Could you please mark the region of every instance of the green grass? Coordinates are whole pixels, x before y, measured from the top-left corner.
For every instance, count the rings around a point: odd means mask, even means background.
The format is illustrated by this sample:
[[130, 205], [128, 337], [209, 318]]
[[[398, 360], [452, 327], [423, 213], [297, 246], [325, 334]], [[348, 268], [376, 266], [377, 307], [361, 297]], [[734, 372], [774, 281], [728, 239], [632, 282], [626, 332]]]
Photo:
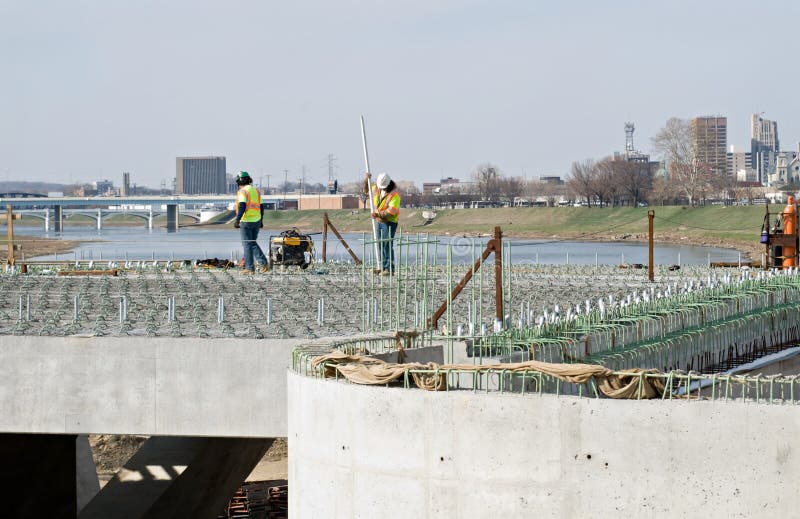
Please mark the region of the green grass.
[[[428, 232], [438, 234], [490, 234], [495, 226], [500, 226], [505, 234], [511, 236], [549, 236], [572, 237], [595, 235], [601, 237], [629, 234], [646, 237], [648, 226], [648, 209], [655, 212], [654, 233], [658, 239], [658, 233], [685, 236], [693, 241], [726, 241], [745, 244], [757, 243], [765, 212], [764, 206], [711, 206], [695, 208], [668, 206], [645, 208], [582, 208], [568, 207], [546, 208], [513, 208], [440, 210], [431, 225], [423, 225], [422, 209], [403, 209], [401, 216], [401, 224], [405, 232]], [[266, 226], [270, 228], [297, 227], [308, 230], [321, 230], [323, 211], [271, 211], [266, 214]], [[351, 210], [328, 210], [329, 218], [340, 231], [369, 232], [371, 224], [366, 209], [353, 214]], [[772, 206], [772, 211], [780, 211], [780, 206]]]
[[[533, 208], [502, 208], [439, 210], [431, 225], [424, 225], [423, 209], [402, 209], [401, 224], [404, 233], [428, 232], [434, 234], [453, 234], [490, 235], [495, 226], [500, 226], [505, 235], [517, 237], [552, 237], [582, 239], [614, 239], [620, 237], [642, 240], [647, 238], [648, 210], [655, 211], [654, 232], [656, 240], [662, 242], [675, 242], [749, 248], [757, 246], [765, 211], [765, 206], [710, 206], [693, 208], [678, 206], [655, 207], [645, 208], [593, 208], [577, 207]], [[282, 230], [296, 227], [305, 232], [321, 231], [324, 212], [340, 232], [371, 232], [371, 225], [368, 210], [348, 210], [266, 211], [265, 216], [265, 228]], [[119, 215], [104, 220], [104, 224], [145, 225], [144, 221], [135, 217]], [[91, 225], [95, 223], [93, 219], [76, 215], [69, 218], [67, 225]], [[226, 212], [214, 218], [213, 222], [223, 223], [230, 220], [232, 213]], [[21, 223], [41, 225], [41, 220], [25, 218]], [[190, 224], [194, 221], [182, 216], [181, 224]], [[780, 212], [783, 206], [773, 205], [771, 211]], [[154, 219], [158, 225], [163, 224], [164, 216]]]

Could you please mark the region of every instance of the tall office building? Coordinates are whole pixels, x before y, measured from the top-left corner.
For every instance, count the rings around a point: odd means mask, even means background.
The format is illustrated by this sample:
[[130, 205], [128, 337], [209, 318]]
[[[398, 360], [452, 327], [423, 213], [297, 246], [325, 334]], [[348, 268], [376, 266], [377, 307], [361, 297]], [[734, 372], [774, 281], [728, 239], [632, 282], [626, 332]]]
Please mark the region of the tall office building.
[[765, 184], [769, 182], [769, 177], [774, 174], [777, 166], [777, 156], [780, 150], [777, 126], [777, 122], [765, 119], [758, 114], [752, 114], [751, 119], [751, 157], [752, 167], [756, 172], [757, 177], [759, 181]]
[[176, 157], [176, 175], [175, 190], [176, 194], [226, 194], [226, 157], [210, 157]]
[[114, 189], [113, 181], [105, 180], [99, 180], [94, 182], [95, 189], [98, 196], [106, 196], [113, 193]]
[[697, 155], [698, 163], [702, 166], [707, 166], [713, 174], [727, 174], [727, 118], [719, 116], [705, 116], [695, 118], [690, 121], [690, 128], [692, 145]]
[[130, 172], [123, 172], [123, 178], [120, 193], [121, 196], [131, 196], [130, 185]]

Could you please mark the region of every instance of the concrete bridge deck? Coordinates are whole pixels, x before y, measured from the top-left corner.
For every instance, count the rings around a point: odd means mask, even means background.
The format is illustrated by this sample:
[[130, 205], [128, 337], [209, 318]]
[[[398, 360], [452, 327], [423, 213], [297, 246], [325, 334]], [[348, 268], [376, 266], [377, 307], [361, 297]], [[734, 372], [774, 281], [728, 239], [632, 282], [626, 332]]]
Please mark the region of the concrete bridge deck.
[[[279, 340], [130, 337], [42, 337], [0, 336], [0, 364], [4, 367], [0, 393], [0, 451], [7, 467], [16, 467], [14, 471], [5, 470], [0, 492], [5, 504], [3, 517], [30, 517], [36, 514], [62, 518], [215, 517], [276, 437], [287, 436], [286, 374], [297, 339]], [[101, 492], [85, 435], [91, 433], [147, 435], [151, 438]]]

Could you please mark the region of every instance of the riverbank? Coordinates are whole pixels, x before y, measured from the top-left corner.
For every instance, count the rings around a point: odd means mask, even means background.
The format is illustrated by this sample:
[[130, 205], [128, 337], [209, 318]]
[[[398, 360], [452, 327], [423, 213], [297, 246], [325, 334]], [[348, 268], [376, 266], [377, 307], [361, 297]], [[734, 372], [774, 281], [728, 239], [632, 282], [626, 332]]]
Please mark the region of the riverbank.
[[[21, 248], [15, 252], [15, 257], [17, 261], [27, 258], [57, 254], [66, 253], [72, 250], [82, 243], [79, 241], [43, 238], [21, 235], [15, 235], [14, 243]], [[4, 234], [0, 239], [0, 250], [7, 251], [8, 243], [7, 237]], [[8, 257], [6, 252], [5, 256], [7, 261]]]
[[[427, 233], [444, 236], [489, 237], [494, 226], [501, 226], [506, 237], [551, 240], [613, 242], [647, 242], [648, 208], [654, 211], [654, 241], [661, 244], [715, 247], [738, 250], [746, 258], [759, 260], [764, 249], [758, 242], [765, 211], [764, 206], [710, 206], [697, 208], [679, 207], [632, 208], [585, 208], [581, 207], [453, 209], [436, 211], [433, 219], [429, 220], [422, 215], [433, 211], [420, 209], [404, 209], [401, 214], [401, 227], [404, 234]], [[267, 211], [265, 226], [272, 229], [287, 229], [295, 227], [305, 232], [321, 232], [324, 210], [308, 210], [304, 211]], [[371, 233], [371, 224], [368, 212], [363, 210], [327, 210], [331, 222], [340, 232], [357, 233]], [[66, 252], [77, 246], [80, 242], [23, 237], [23, 244], [26, 257]], [[232, 213], [228, 212], [218, 216], [208, 223], [190, 225], [181, 221], [182, 227], [229, 227]], [[128, 227], [138, 222], [127, 219], [121, 221], [109, 218], [104, 227], [122, 226]], [[70, 225], [80, 225], [84, 222], [70, 218]], [[87, 218], [87, 225], [94, 222]]]
[[[663, 244], [717, 247], [734, 249], [757, 261], [764, 249], [758, 242], [765, 213], [765, 206], [713, 206], [692, 208], [679, 206], [649, 208], [586, 208], [582, 207], [454, 209], [435, 211], [436, 215], [430, 222], [422, 215], [432, 210], [406, 209], [401, 212], [401, 227], [405, 233], [426, 233], [455, 236], [489, 236], [494, 226], [500, 226], [505, 236], [517, 238], [615, 242], [619, 241], [646, 242], [648, 234], [648, 210], [654, 210], [654, 242]], [[288, 228], [295, 227], [305, 231], [321, 230], [323, 211], [275, 211], [266, 214], [270, 227]], [[337, 210], [327, 211], [331, 221], [340, 232], [372, 232], [368, 211]]]

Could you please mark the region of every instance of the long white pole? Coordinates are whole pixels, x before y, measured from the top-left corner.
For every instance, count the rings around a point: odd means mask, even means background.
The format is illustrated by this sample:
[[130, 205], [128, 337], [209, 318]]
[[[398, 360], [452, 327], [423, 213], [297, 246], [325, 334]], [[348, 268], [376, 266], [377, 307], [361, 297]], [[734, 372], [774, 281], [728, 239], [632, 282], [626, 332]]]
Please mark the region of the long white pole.
[[[378, 236], [377, 223], [375, 219], [371, 217], [372, 227], [373, 232], [374, 250], [376, 269], [380, 267], [380, 256], [378, 242]], [[361, 115], [361, 128], [364, 156], [367, 173], [371, 173], [369, 162], [365, 128], [364, 117]], [[369, 201], [370, 215], [375, 212], [372, 191], [372, 184], [369, 176], [367, 178], [367, 196]]]

